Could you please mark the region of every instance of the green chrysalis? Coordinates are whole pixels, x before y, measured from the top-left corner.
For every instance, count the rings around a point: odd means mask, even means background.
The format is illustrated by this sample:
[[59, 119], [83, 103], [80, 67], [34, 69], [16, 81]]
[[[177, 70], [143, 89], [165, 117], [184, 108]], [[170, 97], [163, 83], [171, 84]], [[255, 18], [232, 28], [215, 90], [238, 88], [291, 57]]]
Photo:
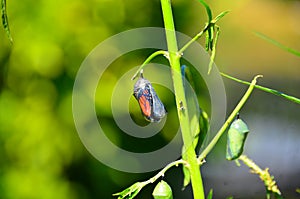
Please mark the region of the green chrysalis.
[[229, 160], [234, 160], [236, 159], [242, 154], [244, 145], [247, 135], [249, 131], [248, 127], [245, 122], [237, 117], [232, 123], [228, 131], [227, 146], [226, 155], [226, 159]]
[[166, 182], [162, 180], [162, 181], [158, 183], [153, 191], [152, 196], [153, 194], [154, 199], [173, 199], [171, 187]]

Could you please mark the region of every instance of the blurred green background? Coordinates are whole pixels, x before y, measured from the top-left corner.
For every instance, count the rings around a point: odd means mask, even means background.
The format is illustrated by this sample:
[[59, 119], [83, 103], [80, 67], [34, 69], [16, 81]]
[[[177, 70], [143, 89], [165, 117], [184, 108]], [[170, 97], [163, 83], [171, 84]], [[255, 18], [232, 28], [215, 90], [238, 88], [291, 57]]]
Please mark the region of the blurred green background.
[[[3, 29], [0, 30], [1, 45], [0, 50], [0, 90], [0, 199], [37, 199], [44, 198], [71, 199], [112, 198], [112, 193], [120, 191], [136, 181], [146, 180], [155, 173], [137, 174], [122, 173], [105, 166], [92, 157], [83, 146], [76, 132], [72, 116], [72, 88], [76, 73], [82, 61], [95, 46], [110, 36], [129, 29], [141, 27], [163, 27], [160, 1], [114, 0], [65, 0], [55, 1], [45, 0], [35, 1], [31, 0], [15, 1], [7, 0], [7, 11], [14, 44], [10, 45]], [[300, 12], [300, 1], [284, 0], [252, 0], [226, 1], [208, 1], [215, 15], [225, 10], [232, 11], [219, 22], [221, 32], [217, 50], [216, 63], [223, 72], [248, 80], [257, 74], [263, 74], [264, 78], [258, 81], [262, 84], [296, 96], [300, 97], [300, 58], [286, 52], [255, 36], [253, 32], [258, 31], [286, 45], [300, 50], [300, 28], [299, 24]], [[261, 166], [270, 168], [284, 194], [289, 198], [296, 198], [300, 196], [295, 191], [300, 185], [299, 128], [300, 106], [263, 92], [255, 91], [252, 97], [241, 112], [253, 134], [246, 143], [245, 152]], [[216, 198], [223, 198], [232, 195], [238, 198], [264, 198], [264, 188], [257, 176], [249, 173], [246, 167], [237, 168], [234, 163], [225, 161], [225, 137], [210, 156], [202, 169], [206, 191], [213, 187]], [[195, 0], [174, 0], [173, 4], [176, 29], [192, 37], [203, 27], [207, 18], [203, 7]], [[107, 87], [99, 94], [105, 103], [116, 81], [123, 73], [140, 64], [150, 52], [139, 52], [135, 55], [119, 60], [106, 76]], [[173, 186], [175, 198], [191, 198], [191, 189], [181, 190], [182, 178], [180, 169], [174, 168], [167, 173], [166, 180]], [[247, 87], [225, 79], [228, 98], [228, 112], [232, 109]], [[99, 105], [99, 111], [104, 120], [112, 121], [109, 107]], [[152, 186], [147, 186], [137, 198], [151, 198]], [[172, 104], [173, 98], [161, 93], [162, 100], [168, 104]], [[117, 127], [108, 126], [112, 132], [118, 132]]]

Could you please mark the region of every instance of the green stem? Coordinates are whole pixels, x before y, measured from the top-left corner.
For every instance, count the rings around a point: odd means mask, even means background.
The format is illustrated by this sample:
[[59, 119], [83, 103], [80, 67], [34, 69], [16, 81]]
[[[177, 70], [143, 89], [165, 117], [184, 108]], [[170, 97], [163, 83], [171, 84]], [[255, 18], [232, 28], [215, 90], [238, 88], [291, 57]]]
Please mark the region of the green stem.
[[176, 40], [175, 30], [172, 12], [171, 4], [171, 0], [161, 0], [161, 4], [162, 8], [164, 22], [166, 34], [167, 43], [169, 54], [169, 60], [171, 67], [173, 83], [174, 89], [179, 120], [185, 149], [186, 149], [187, 159], [189, 166], [190, 171], [193, 194], [195, 199], [204, 199], [204, 192], [200, 170], [200, 168], [197, 162], [196, 154], [194, 150], [193, 144], [193, 140], [190, 125], [190, 121], [188, 115], [187, 104], [182, 79], [180, 65], [180, 53], [178, 53], [177, 38]]
[[294, 49], [288, 47], [284, 45], [269, 37], [261, 33], [257, 32], [255, 32], [256, 35], [261, 38], [273, 44], [282, 49], [299, 57], [300, 57], [300, 51], [298, 51]]
[[170, 163], [166, 166], [158, 173], [154, 176], [148, 180], [143, 183], [149, 184], [150, 183], [154, 183], [156, 180], [165, 175], [165, 172], [169, 169], [174, 166], [178, 166], [179, 164], [188, 165], [187, 161], [186, 161], [182, 159], [175, 161]]
[[157, 51], [156, 51], [149, 56], [142, 64], [136, 72], [131, 79], [132, 80], [134, 80], [144, 67], [147, 64], [154, 58], [159, 55], [165, 55], [163, 56], [168, 57], [168, 52], [161, 50]]
[[250, 85], [248, 89], [238, 104], [227, 119], [226, 121], [215, 136], [212, 140], [200, 155], [198, 159], [199, 162], [203, 162], [205, 158], [212, 149], [231, 123], [235, 118], [238, 113], [248, 99], [253, 90], [255, 85], [257, 81], [257, 78], [262, 77], [262, 75], [258, 75], [256, 76], [255, 76]]
[[201, 37], [207, 30], [209, 26], [209, 24], [207, 23], [203, 30], [196, 35], [181, 48], [178, 52], [180, 54], [182, 54], [190, 45]]
[[118, 199], [133, 198], [139, 193], [142, 188], [151, 183], [153, 183], [161, 177], [165, 175], [165, 172], [169, 169], [174, 166], [179, 166], [177, 165], [182, 164], [186, 166], [189, 166], [189, 164], [184, 160], [181, 159], [170, 163], [166, 166], [158, 173], [154, 176], [148, 180], [141, 182], [137, 182], [131, 185], [131, 186], [120, 192], [113, 194], [113, 196], [118, 196]]
[[[258, 85], [255, 85], [255, 88], [259, 89], [266, 92], [279, 96], [296, 103], [299, 104], [300, 104], [300, 99], [293, 96], [288, 95], [276, 90], [269, 88]], [[250, 83], [246, 81], [241, 80], [231, 76], [224, 73], [221, 73], [221, 75], [227, 78], [235, 81], [241, 83], [248, 85], [250, 85]]]

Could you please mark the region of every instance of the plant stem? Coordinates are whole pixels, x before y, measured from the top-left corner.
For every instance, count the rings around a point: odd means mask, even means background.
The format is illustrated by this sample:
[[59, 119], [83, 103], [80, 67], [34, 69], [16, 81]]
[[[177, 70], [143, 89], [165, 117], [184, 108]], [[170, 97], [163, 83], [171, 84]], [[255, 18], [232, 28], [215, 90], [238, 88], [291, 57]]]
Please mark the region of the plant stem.
[[195, 199], [204, 199], [204, 192], [200, 170], [200, 168], [197, 162], [196, 154], [194, 150], [193, 143], [193, 139], [191, 131], [190, 122], [188, 115], [187, 104], [183, 85], [181, 72], [180, 65], [180, 54], [178, 53], [178, 49], [173, 18], [171, 4], [171, 0], [161, 0], [161, 4], [162, 8], [164, 22], [167, 42], [169, 54], [169, 60], [171, 67], [173, 83], [174, 89], [179, 120], [185, 149], [186, 149], [187, 161], [190, 165], [189, 170], [190, 168], [191, 181], [193, 193]]
[[161, 170], [161, 171], [151, 178], [149, 180], [145, 181], [146, 184], [153, 183], [158, 179], [163, 176], [164, 176], [165, 172], [169, 169], [174, 166], [178, 166], [180, 164], [189, 164], [184, 160], [181, 159], [170, 163]]
[[209, 26], [209, 24], [206, 24], [206, 25], [201, 32], [200, 32], [189, 41], [179, 50], [179, 54], [182, 54], [190, 45], [201, 37], [205, 32]]
[[[266, 187], [267, 191], [271, 192], [272, 193], [276, 193], [277, 195], [281, 196], [281, 193], [275, 181], [273, 176], [271, 176], [268, 170], [270, 170], [267, 168], [263, 170], [256, 164], [255, 165], [254, 161], [249, 158], [245, 155], [241, 155], [239, 158], [239, 160], [243, 161], [243, 163], [249, 167], [252, 171], [252, 173], [254, 173], [258, 174], [260, 178], [264, 183]], [[268, 192], [267, 193], [268, 195]]]
[[237, 114], [243, 106], [249, 97], [252, 92], [257, 81], [257, 78], [262, 77], [262, 75], [258, 75], [256, 76], [255, 76], [250, 85], [248, 89], [238, 104], [232, 112], [226, 121], [215, 136], [212, 140], [200, 155], [198, 159], [199, 162], [203, 162], [208, 153], [211, 151], [217, 142], [226, 130], [231, 123], [235, 118]]
[[149, 56], [142, 64], [138, 69], [131, 79], [132, 80], [134, 80], [137, 76], [139, 72], [143, 69], [145, 65], [149, 63], [152, 59], [159, 55], [165, 55], [163, 56], [168, 57], [168, 52], [161, 50], [157, 51], [156, 51]]
[[137, 182], [131, 185], [131, 186], [120, 192], [113, 194], [113, 196], [118, 196], [118, 199], [130, 198], [134, 198], [140, 191], [142, 188], [151, 183], [153, 183], [161, 177], [165, 175], [165, 172], [169, 169], [174, 166], [179, 166], [177, 165], [182, 164], [186, 166], [190, 166], [189, 165], [185, 160], [181, 159], [170, 163], [161, 170], [161, 171], [151, 178], [145, 181], [141, 182]]
[[256, 35], [261, 38], [273, 44], [282, 49], [299, 57], [300, 57], [300, 51], [298, 51], [294, 49], [288, 47], [284, 45], [269, 37], [261, 33], [257, 32], [255, 32]]
[[[296, 103], [299, 104], [300, 104], [300, 99], [296, 97], [288, 95], [274, 89], [269, 88], [258, 85], [255, 85], [255, 88], [259, 89], [266, 92], [279, 96]], [[246, 81], [241, 80], [224, 73], [221, 73], [221, 75], [227, 78], [235, 81], [241, 83], [248, 85], [250, 85], [250, 83]]]

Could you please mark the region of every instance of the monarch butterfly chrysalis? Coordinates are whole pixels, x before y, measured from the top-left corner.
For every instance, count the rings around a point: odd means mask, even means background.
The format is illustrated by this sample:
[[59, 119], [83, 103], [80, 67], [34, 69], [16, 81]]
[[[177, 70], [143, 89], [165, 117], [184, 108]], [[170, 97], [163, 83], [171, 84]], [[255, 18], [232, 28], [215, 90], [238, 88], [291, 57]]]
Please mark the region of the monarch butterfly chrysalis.
[[228, 160], [232, 160], [236, 159], [242, 154], [244, 145], [247, 135], [249, 131], [248, 127], [244, 121], [239, 118], [239, 116], [236, 117], [238, 118], [234, 120], [231, 125], [228, 131], [227, 143], [226, 158]]
[[170, 186], [166, 182], [162, 180], [162, 181], [158, 183], [153, 191], [152, 196], [153, 194], [154, 199], [173, 199], [172, 190]]
[[139, 104], [141, 111], [145, 118], [147, 120], [151, 122], [159, 122], [166, 114], [167, 113], [165, 108], [163, 104], [157, 95], [152, 85], [148, 80], [144, 78], [142, 72], [140, 77], [137, 81], [134, 86], [134, 96], [137, 100]]

